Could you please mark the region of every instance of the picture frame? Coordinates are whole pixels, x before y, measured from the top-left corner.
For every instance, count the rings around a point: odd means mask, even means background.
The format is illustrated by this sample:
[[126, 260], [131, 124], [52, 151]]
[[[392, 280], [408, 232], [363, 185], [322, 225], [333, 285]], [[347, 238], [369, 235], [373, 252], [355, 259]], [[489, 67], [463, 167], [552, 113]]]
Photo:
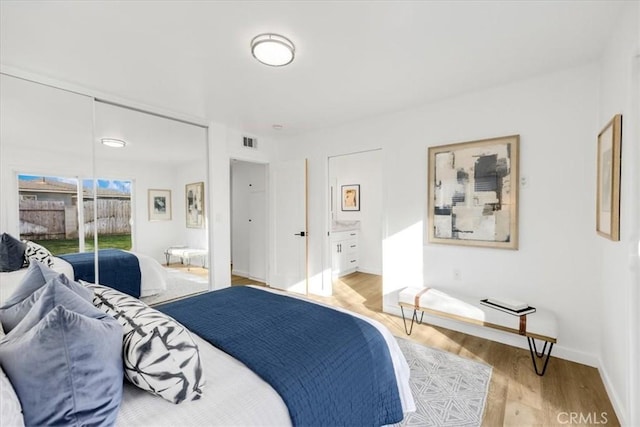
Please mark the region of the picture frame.
[[428, 151], [428, 213], [427, 229], [428, 241], [432, 243], [518, 250], [518, 240], [519, 134], [501, 137], [430, 147]]
[[185, 189], [186, 224], [187, 228], [204, 228], [205, 224], [204, 218], [204, 182], [197, 182], [196, 183], [186, 184]]
[[341, 211], [360, 211], [360, 184], [354, 184], [350, 185], [341, 185]]
[[621, 158], [622, 114], [617, 114], [610, 120], [598, 135], [597, 148], [597, 186], [596, 209], [596, 230], [598, 234], [613, 241], [620, 241], [620, 196], [621, 174]]
[[167, 221], [172, 219], [172, 211], [171, 190], [161, 189], [148, 189], [148, 213], [150, 221]]

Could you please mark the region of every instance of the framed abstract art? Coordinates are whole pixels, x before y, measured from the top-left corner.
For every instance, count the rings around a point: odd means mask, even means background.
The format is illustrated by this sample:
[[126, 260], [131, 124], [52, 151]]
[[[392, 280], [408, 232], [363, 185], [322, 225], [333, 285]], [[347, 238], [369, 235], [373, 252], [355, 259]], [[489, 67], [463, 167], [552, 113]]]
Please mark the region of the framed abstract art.
[[501, 137], [432, 147], [428, 151], [428, 242], [447, 244], [510, 249], [518, 249], [518, 227], [519, 135]]

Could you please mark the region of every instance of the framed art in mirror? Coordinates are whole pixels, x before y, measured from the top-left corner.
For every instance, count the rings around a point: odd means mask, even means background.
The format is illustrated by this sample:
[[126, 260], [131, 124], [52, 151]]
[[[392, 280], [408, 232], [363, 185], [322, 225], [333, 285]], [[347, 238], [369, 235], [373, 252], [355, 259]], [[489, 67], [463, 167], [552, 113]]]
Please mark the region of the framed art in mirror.
[[428, 151], [428, 242], [436, 243], [509, 249], [518, 249], [518, 227], [519, 135], [501, 137], [432, 147]]
[[148, 202], [149, 220], [151, 221], [172, 220], [171, 190], [157, 189], [148, 189]]
[[185, 189], [186, 209], [186, 226], [190, 228], [204, 228], [204, 182], [197, 182], [195, 183], [187, 184]]
[[360, 187], [359, 183], [354, 185], [341, 185], [342, 195], [342, 202], [341, 207], [342, 211], [360, 211]]
[[618, 113], [608, 123], [598, 135], [597, 185], [596, 218], [596, 230], [599, 235], [614, 241], [620, 241], [620, 189], [621, 155], [622, 116]]

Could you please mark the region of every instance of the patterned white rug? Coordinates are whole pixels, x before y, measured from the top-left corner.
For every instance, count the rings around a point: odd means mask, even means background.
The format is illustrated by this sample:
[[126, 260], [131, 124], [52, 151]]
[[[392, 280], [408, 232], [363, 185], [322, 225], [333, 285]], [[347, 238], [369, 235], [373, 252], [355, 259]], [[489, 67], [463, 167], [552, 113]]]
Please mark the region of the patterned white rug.
[[399, 345], [409, 364], [411, 373], [410, 385], [416, 404], [416, 412], [409, 414], [396, 426], [481, 426], [492, 370], [491, 366], [458, 356], [454, 354], [424, 346], [402, 338], [397, 338]]
[[207, 291], [208, 289], [208, 282], [207, 278], [176, 269], [172, 268], [165, 268], [167, 275], [167, 289], [159, 294], [140, 298], [149, 305], [154, 305], [190, 295]]

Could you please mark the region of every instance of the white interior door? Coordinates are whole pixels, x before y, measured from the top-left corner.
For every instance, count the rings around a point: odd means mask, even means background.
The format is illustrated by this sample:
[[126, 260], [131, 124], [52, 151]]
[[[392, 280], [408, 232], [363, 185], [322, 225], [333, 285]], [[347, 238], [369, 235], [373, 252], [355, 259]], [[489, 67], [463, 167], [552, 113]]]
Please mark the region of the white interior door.
[[249, 192], [249, 278], [262, 282], [266, 282], [266, 229], [266, 202], [265, 191]]
[[271, 257], [270, 286], [281, 289], [304, 294], [307, 294], [307, 253], [308, 247], [307, 238], [307, 160], [300, 160], [270, 164], [269, 175], [270, 189], [269, 193], [270, 201], [270, 220], [272, 233], [270, 257]]

